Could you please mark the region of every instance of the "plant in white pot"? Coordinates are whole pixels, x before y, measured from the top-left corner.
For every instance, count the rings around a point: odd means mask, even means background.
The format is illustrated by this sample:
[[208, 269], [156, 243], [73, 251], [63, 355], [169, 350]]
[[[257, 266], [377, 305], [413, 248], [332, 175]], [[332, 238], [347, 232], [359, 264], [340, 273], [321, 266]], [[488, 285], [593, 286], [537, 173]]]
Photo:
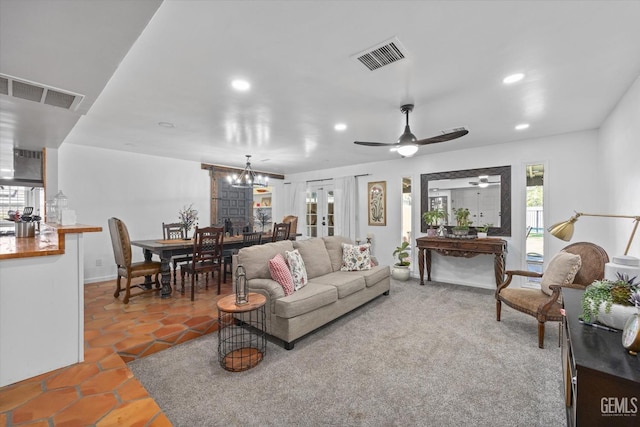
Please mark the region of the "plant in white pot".
[[633, 303], [633, 297], [640, 289], [640, 282], [635, 282], [636, 277], [631, 278], [626, 274], [616, 273], [617, 280], [599, 280], [594, 282], [587, 287], [582, 297], [582, 313], [581, 317], [584, 322], [591, 323], [598, 322], [616, 329], [623, 329], [626, 321], [631, 316], [636, 313], [637, 310]]
[[396, 247], [392, 255], [397, 258], [399, 262], [395, 263], [392, 269], [392, 277], [397, 280], [402, 281], [407, 281], [410, 275], [410, 261], [408, 260], [409, 256], [408, 250], [409, 244], [407, 241], [403, 241], [400, 246]]
[[488, 234], [489, 227], [490, 227], [493, 225], [489, 223], [490, 224], [485, 224], [481, 226], [476, 227], [477, 233], [477, 237], [480, 238], [487, 238]]
[[452, 227], [452, 231], [454, 235], [464, 236], [468, 234], [469, 227], [473, 222], [469, 220], [470, 214], [469, 208], [452, 208], [456, 219], [457, 226]]
[[424, 222], [428, 225], [427, 236], [436, 236], [436, 230], [435, 226], [438, 225], [439, 220], [445, 218], [445, 212], [441, 210], [437, 210], [428, 211], [423, 213], [422, 217]]

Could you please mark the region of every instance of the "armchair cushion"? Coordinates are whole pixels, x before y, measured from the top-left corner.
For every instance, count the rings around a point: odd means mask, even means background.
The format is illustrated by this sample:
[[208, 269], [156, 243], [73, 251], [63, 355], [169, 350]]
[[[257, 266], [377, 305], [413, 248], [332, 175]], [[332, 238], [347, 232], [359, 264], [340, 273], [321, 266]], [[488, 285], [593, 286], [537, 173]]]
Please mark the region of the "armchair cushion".
[[543, 293], [550, 296], [552, 292], [549, 285], [558, 285], [563, 286], [572, 283], [576, 275], [582, 264], [580, 255], [568, 253], [564, 251], [559, 251], [551, 260], [542, 277], [541, 284], [541, 289]]
[[[511, 307], [528, 314], [537, 317], [538, 315], [540, 305], [549, 302], [549, 296], [537, 289], [515, 288], [506, 288], [501, 291], [500, 295], [505, 302]], [[559, 302], [555, 302], [545, 314], [548, 320], [561, 320], [560, 310], [562, 307]]]

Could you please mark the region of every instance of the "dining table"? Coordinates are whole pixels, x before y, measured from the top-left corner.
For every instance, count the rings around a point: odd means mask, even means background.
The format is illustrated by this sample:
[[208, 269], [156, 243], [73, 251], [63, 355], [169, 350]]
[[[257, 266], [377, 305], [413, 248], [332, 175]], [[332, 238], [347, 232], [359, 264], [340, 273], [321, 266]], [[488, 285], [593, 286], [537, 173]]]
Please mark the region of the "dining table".
[[[154, 254], [159, 256], [161, 264], [161, 297], [166, 298], [170, 297], [172, 293], [171, 280], [171, 259], [176, 256], [191, 254], [193, 253], [194, 245], [193, 239], [152, 239], [150, 240], [137, 240], [131, 241], [131, 245], [142, 248], [145, 261], [151, 261]], [[235, 235], [233, 236], [225, 236], [223, 239], [223, 250], [228, 250], [239, 249], [243, 247], [243, 235]], [[151, 277], [146, 275], [144, 285], [146, 288], [151, 289], [153, 285], [153, 281]], [[271, 235], [266, 232], [261, 240], [265, 243], [271, 241]]]

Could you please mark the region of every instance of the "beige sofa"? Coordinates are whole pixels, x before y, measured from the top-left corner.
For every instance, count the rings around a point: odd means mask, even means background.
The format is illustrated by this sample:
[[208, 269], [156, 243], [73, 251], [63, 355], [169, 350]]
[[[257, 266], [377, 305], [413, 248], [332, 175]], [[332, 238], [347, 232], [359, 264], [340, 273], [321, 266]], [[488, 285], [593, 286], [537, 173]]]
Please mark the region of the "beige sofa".
[[[349, 239], [338, 236], [293, 241], [282, 241], [243, 248], [233, 258], [233, 288], [235, 293], [235, 273], [238, 265], [244, 266], [249, 291], [262, 294], [267, 298], [265, 330], [268, 334], [281, 340], [287, 350], [293, 349], [295, 340], [383, 294], [388, 295], [390, 288], [390, 270], [388, 266], [374, 266], [370, 270], [354, 271], [341, 271], [342, 259], [342, 243], [354, 244]], [[304, 262], [308, 277], [308, 284], [287, 297], [280, 283], [272, 280], [269, 268], [269, 260], [279, 253], [284, 256], [285, 252], [298, 249]]]

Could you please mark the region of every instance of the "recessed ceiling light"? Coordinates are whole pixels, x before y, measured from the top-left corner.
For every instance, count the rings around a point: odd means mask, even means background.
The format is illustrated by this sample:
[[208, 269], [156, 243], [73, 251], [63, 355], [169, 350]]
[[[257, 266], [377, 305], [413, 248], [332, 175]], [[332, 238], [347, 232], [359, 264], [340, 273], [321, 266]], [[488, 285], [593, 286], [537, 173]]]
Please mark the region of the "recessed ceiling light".
[[503, 83], [506, 84], [510, 84], [515, 83], [523, 79], [525, 74], [521, 73], [516, 73], [508, 76], [503, 79]]
[[527, 123], [522, 123], [515, 126], [516, 131], [517, 130], [524, 130], [528, 128], [529, 128], [530, 125]]
[[240, 79], [236, 79], [231, 82], [232, 87], [236, 90], [239, 91], [247, 91], [249, 90], [251, 86], [249, 82], [245, 80]]
[[169, 128], [173, 128], [174, 126], [174, 124], [169, 122], [159, 122], [158, 125], [162, 127]]
[[347, 129], [347, 125], [343, 123], [337, 123], [336, 125], [335, 123], [334, 129], [337, 131], [343, 131]]

